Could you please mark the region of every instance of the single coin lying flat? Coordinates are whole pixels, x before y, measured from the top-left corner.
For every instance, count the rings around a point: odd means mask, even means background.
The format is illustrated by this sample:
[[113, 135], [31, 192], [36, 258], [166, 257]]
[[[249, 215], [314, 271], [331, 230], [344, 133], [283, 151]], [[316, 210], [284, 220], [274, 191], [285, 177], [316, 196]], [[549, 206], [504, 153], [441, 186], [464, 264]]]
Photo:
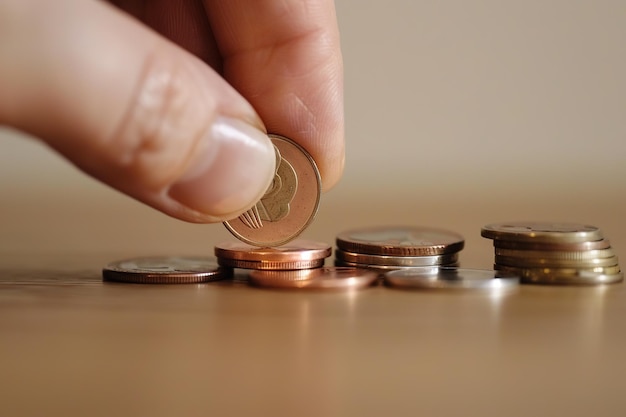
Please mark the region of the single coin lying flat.
[[214, 257], [143, 257], [110, 263], [104, 267], [102, 272], [104, 281], [145, 284], [179, 284], [200, 283], [221, 280], [231, 276], [231, 270], [220, 267]]

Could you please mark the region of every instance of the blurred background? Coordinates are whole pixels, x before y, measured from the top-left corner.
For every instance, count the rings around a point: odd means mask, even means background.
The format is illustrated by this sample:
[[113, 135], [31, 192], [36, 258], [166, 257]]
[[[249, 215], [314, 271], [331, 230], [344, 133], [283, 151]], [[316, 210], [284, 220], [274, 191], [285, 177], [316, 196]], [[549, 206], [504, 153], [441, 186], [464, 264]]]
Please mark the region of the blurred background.
[[[361, 225], [407, 224], [443, 227], [462, 233], [467, 242], [462, 265], [489, 267], [492, 255], [491, 242], [480, 237], [480, 227], [486, 223], [508, 220], [539, 220], [584, 222], [603, 228], [607, 237], [624, 234], [626, 205], [626, 3], [618, 0], [577, 1], [563, 0], [536, 1], [456, 0], [437, 1], [394, 0], [390, 1], [336, 0], [336, 4], [342, 39], [345, 67], [347, 161], [344, 179], [336, 188], [324, 195], [317, 219], [303, 236], [332, 243], [337, 232]], [[193, 225], [171, 219], [92, 180], [43, 145], [7, 128], [0, 131], [0, 250], [4, 253], [101, 253], [103, 258], [149, 254], [207, 254], [216, 242], [231, 237], [221, 225]], [[626, 247], [620, 240], [611, 242], [619, 251]]]

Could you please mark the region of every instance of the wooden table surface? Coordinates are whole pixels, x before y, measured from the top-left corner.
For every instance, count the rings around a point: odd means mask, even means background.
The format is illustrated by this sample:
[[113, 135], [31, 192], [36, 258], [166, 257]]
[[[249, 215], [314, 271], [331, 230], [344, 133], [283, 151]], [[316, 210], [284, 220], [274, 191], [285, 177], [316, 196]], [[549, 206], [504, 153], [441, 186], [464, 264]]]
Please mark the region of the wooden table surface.
[[[356, 292], [322, 293], [265, 290], [246, 286], [245, 282], [226, 282], [197, 285], [155, 286], [102, 283], [100, 270], [108, 261], [148, 254], [207, 254], [216, 242], [230, 237], [221, 225], [188, 225], [168, 218], [117, 196], [112, 203], [79, 199], [51, 202], [44, 211], [23, 200], [5, 204], [4, 235], [0, 264], [0, 416], [170, 416], [174, 415], [265, 416], [495, 415], [502, 416], [555, 415], [625, 415], [626, 403], [624, 392], [626, 333], [626, 291], [623, 284], [597, 287], [524, 286], [512, 293], [501, 294], [474, 292], [416, 292], [377, 287]], [[389, 205], [391, 196], [367, 204], [367, 196], [353, 196], [340, 192], [330, 194], [306, 236], [331, 243], [336, 233], [347, 227], [378, 224], [407, 224], [445, 227], [466, 235], [466, 247], [461, 254], [461, 266], [488, 268], [494, 256], [490, 241], [480, 237], [480, 226], [492, 221], [525, 219], [579, 221], [600, 226], [620, 256], [626, 248], [625, 203], [618, 200], [602, 204], [590, 202], [564, 207], [562, 198], [547, 199], [540, 205], [515, 201], [481, 204], [439, 199], [428, 202], [406, 196]]]

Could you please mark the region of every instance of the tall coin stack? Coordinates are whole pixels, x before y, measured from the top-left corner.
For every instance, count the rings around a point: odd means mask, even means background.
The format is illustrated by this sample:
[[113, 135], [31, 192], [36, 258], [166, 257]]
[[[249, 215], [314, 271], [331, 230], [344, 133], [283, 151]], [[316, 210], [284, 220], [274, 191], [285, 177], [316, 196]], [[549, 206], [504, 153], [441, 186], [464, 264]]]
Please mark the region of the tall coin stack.
[[572, 223], [528, 222], [508, 222], [485, 225], [481, 230], [481, 236], [493, 240], [495, 253], [493, 269], [516, 273], [523, 283], [570, 285], [591, 285], [615, 283], [623, 281], [623, 274], [620, 269], [617, 257], [609, 241], [605, 239], [601, 230], [594, 226]]
[[363, 267], [377, 270], [381, 272], [393, 270], [422, 267], [459, 266], [458, 254], [464, 248], [464, 238], [460, 235], [450, 231], [432, 228], [411, 226], [392, 226], [390, 227], [374, 227], [351, 230], [340, 233], [336, 238], [335, 265], [340, 266]]

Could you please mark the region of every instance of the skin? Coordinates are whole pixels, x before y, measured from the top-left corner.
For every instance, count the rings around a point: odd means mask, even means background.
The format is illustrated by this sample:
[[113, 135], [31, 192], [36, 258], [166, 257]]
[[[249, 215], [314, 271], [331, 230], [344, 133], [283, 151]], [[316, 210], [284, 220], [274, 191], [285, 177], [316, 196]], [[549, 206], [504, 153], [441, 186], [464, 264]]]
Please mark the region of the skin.
[[0, 0], [0, 124], [8, 125], [39, 138], [91, 176], [167, 214], [183, 220], [204, 223], [233, 218], [251, 207], [262, 195], [273, 178], [275, 159], [266, 132], [284, 135], [296, 141], [311, 153], [321, 171], [324, 191], [334, 186], [340, 178], [344, 167], [343, 69], [333, 0], [190, 0], [114, 1], [109, 3], [93, 0]]

